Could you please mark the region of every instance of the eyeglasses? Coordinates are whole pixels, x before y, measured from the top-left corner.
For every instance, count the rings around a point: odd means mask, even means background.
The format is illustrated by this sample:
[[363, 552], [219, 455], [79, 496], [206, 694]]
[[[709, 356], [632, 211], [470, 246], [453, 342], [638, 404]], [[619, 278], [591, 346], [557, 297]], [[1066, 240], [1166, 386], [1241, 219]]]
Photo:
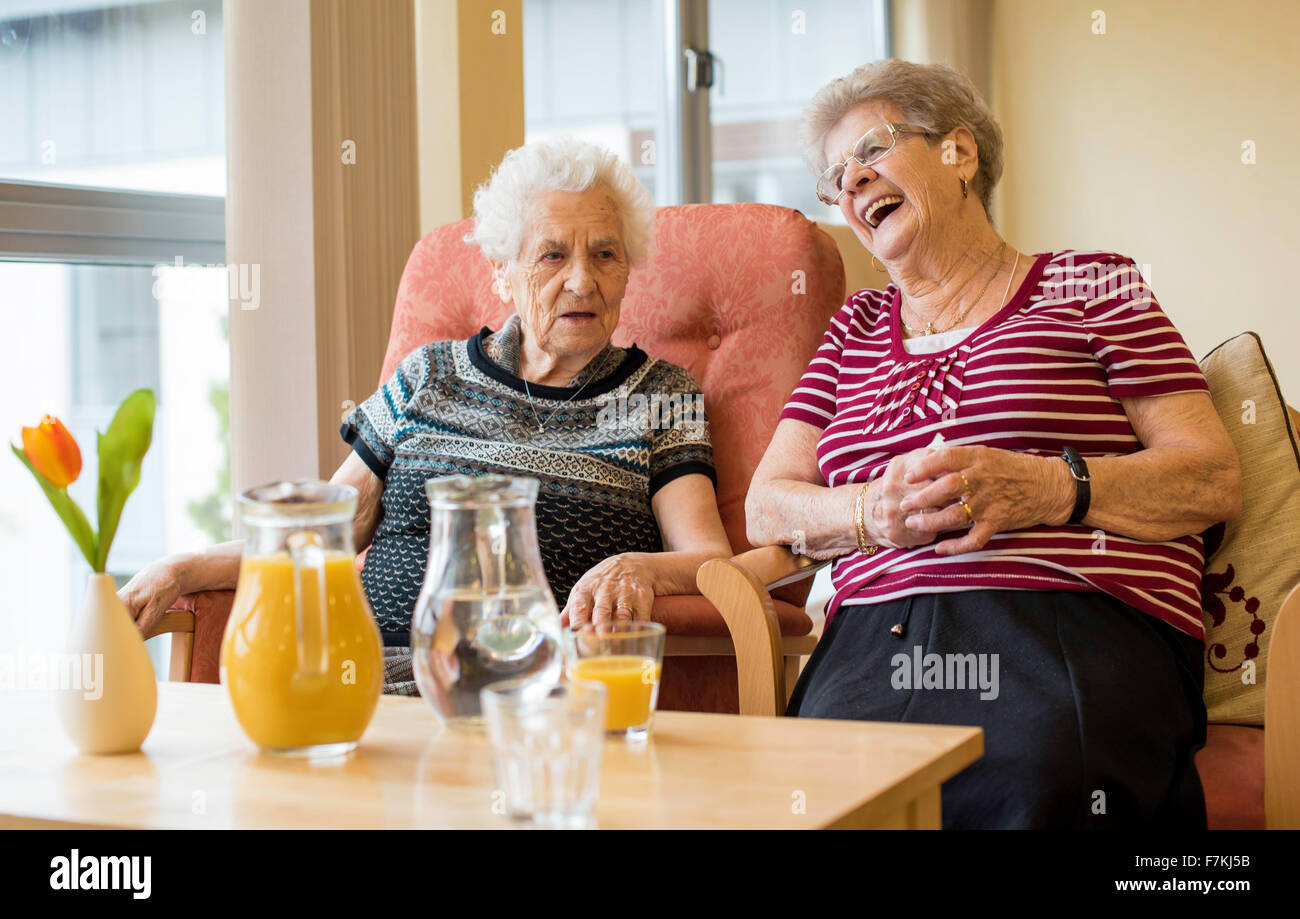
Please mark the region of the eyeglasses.
[[850, 159], [863, 166], [871, 166], [889, 154], [897, 144], [898, 135], [902, 133], [930, 134], [928, 130], [916, 125], [885, 122], [868, 131], [857, 140], [849, 158], [842, 163], [833, 164], [822, 173], [817, 182], [816, 190], [818, 198], [827, 205], [835, 205], [844, 192], [840, 185]]

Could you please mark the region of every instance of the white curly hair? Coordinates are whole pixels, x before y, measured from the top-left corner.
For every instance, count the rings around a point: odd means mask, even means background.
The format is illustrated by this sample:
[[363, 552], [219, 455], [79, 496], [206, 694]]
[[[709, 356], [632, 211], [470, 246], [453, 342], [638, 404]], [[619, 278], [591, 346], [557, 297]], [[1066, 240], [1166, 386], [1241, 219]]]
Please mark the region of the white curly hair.
[[464, 237], [466, 242], [478, 245], [488, 259], [502, 265], [518, 258], [536, 194], [547, 191], [582, 192], [601, 182], [611, 191], [622, 222], [624, 244], [630, 266], [642, 264], [648, 256], [653, 233], [654, 207], [652, 196], [627, 165], [613, 153], [597, 145], [569, 136], [560, 137], [532, 142], [509, 151], [486, 182], [478, 187], [473, 198], [474, 228]]

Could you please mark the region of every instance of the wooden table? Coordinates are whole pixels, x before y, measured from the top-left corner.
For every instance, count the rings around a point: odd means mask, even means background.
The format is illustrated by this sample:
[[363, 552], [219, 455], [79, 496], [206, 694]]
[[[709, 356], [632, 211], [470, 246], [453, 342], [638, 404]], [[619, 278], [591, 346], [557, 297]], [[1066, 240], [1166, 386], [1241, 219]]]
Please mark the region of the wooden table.
[[[493, 828], [513, 825], [496, 809], [489, 747], [485, 735], [443, 728], [421, 698], [383, 697], [358, 751], [343, 760], [324, 764], [260, 754], [238, 727], [223, 685], [159, 683], [159, 713], [140, 754], [102, 757], [79, 756], [63, 734], [50, 697], [34, 693], [0, 693], [0, 827], [265, 828]], [[638, 750], [620, 739], [606, 741], [596, 819], [601, 828], [807, 828], [830, 827], [939, 828], [941, 783], [981, 756], [984, 741], [978, 728], [661, 712], [656, 715], [653, 739]]]

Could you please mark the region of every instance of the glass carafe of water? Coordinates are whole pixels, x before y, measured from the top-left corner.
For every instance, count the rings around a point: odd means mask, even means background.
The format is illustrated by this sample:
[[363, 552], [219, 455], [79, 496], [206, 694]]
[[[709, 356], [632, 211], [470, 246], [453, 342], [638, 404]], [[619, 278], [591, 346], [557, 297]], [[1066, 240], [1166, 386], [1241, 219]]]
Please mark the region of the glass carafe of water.
[[529, 679], [550, 683], [558, 682], [562, 669], [559, 614], [542, 566], [534, 520], [538, 480], [492, 475], [477, 477], [458, 475], [427, 480], [426, 489], [431, 516], [429, 553], [424, 582], [412, 616], [411, 639], [414, 673], [421, 693], [444, 722], [461, 727], [481, 727], [479, 692], [489, 684], [510, 679]]

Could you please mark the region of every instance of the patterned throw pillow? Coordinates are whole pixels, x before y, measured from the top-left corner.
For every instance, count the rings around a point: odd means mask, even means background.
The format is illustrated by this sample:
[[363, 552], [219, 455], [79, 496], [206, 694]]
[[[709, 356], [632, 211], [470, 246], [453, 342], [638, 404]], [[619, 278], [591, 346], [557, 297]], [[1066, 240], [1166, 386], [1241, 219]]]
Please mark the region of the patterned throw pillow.
[[1200, 361], [1218, 413], [1237, 448], [1243, 477], [1243, 509], [1239, 517], [1211, 529], [1206, 535], [1207, 564], [1202, 584], [1202, 603], [1206, 633], [1205, 680], [1204, 698], [1210, 723], [1263, 725], [1267, 654], [1274, 620], [1284, 599], [1300, 579], [1300, 454], [1296, 430], [1258, 335], [1246, 331], [1216, 347]]

